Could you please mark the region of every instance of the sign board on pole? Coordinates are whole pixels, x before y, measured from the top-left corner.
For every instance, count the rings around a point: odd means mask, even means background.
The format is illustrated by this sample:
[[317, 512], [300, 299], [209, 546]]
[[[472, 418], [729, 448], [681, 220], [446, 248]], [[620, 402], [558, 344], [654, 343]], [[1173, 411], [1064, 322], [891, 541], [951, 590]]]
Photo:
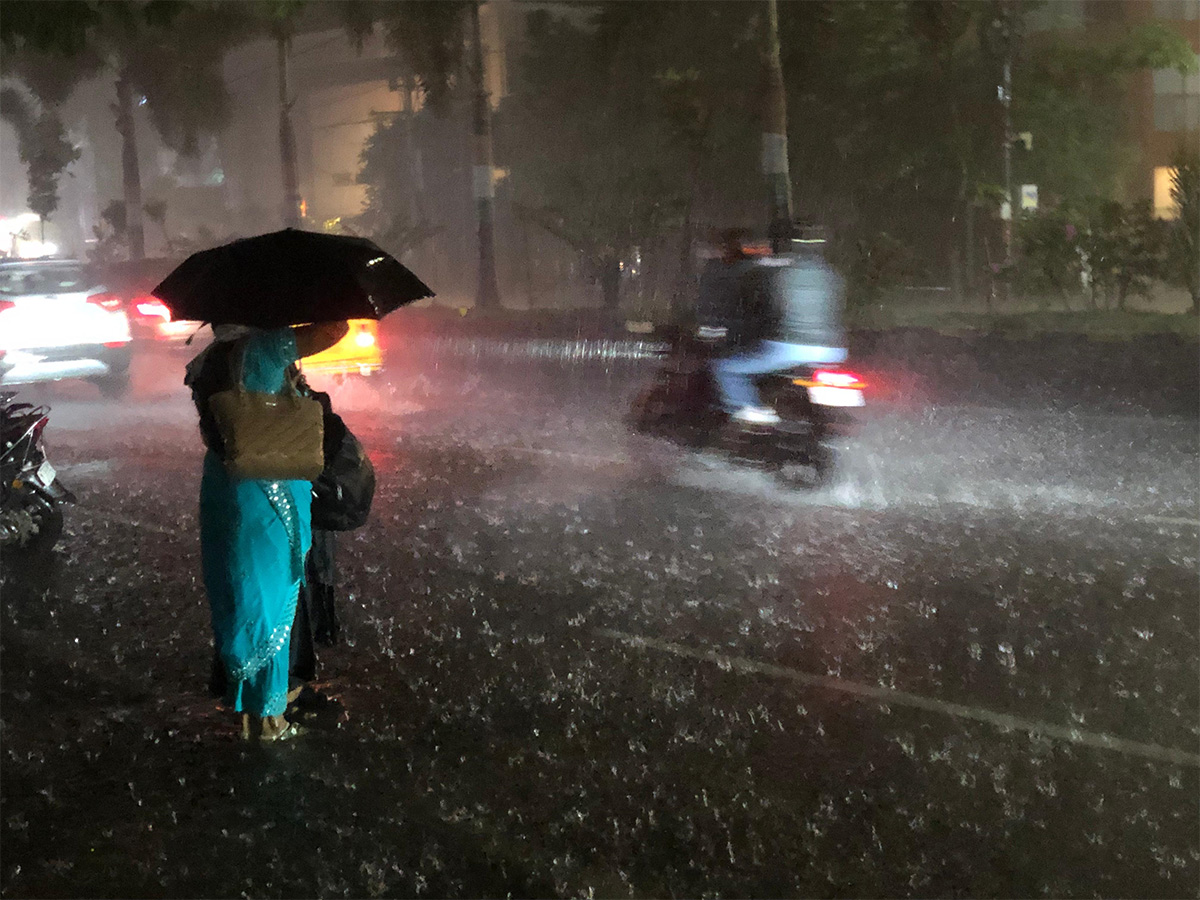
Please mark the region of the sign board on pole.
[[1022, 210], [1036, 210], [1038, 207], [1038, 186], [1035, 184], [1022, 184], [1020, 191], [1020, 202]]

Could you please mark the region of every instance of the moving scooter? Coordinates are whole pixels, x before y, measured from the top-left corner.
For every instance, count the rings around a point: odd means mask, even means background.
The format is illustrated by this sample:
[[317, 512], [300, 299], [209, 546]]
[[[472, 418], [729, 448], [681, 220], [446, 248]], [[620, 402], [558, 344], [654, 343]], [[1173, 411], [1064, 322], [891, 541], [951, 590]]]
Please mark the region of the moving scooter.
[[710, 365], [716, 351], [713, 344], [681, 330], [670, 336], [654, 381], [635, 401], [631, 418], [634, 429], [664, 437], [690, 449], [719, 451], [733, 460], [775, 472], [789, 482], [812, 487], [828, 484], [836, 469], [836, 455], [833, 443], [838, 436], [853, 432], [858, 423], [858, 412], [863, 408], [865, 383], [859, 375], [841, 366], [807, 364], [756, 379], [763, 401], [775, 409], [782, 421], [773, 425], [750, 425], [734, 422], [722, 408]]

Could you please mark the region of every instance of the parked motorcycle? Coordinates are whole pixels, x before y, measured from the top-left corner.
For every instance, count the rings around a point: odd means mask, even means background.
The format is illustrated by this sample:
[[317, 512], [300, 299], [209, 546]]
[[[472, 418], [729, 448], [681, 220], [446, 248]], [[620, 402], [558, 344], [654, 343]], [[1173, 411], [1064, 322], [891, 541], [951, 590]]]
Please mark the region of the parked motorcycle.
[[860, 376], [843, 367], [826, 365], [801, 366], [756, 379], [764, 402], [774, 408], [782, 420], [776, 425], [763, 426], [735, 423], [721, 407], [710, 365], [715, 347], [683, 331], [670, 336], [656, 379], [635, 401], [631, 416], [635, 429], [661, 436], [692, 449], [715, 450], [739, 462], [771, 470], [789, 482], [816, 488], [829, 482], [836, 468], [835, 438], [853, 431], [859, 420], [853, 411], [863, 406], [865, 383]]
[[0, 553], [6, 555], [11, 551], [36, 553], [49, 551], [59, 541], [63, 528], [62, 502], [75, 502], [76, 498], [59, 480], [55, 469], [46, 457], [41, 435], [49, 420], [47, 407], [17, 401], [15, 392], [0, 392]]

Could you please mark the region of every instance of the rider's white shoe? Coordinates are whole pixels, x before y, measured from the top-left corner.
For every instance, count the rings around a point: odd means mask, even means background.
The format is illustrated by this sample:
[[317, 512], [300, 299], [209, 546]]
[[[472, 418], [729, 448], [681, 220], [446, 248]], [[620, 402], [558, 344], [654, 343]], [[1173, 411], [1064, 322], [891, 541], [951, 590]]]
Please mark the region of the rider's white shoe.
[[779, 424], [781, 420], [778, 414], [772, 409], [765, 407], [759, 407], [747, 406], [733, 412], [731, 417], [735, 421], [748, 424], [767, 425]]

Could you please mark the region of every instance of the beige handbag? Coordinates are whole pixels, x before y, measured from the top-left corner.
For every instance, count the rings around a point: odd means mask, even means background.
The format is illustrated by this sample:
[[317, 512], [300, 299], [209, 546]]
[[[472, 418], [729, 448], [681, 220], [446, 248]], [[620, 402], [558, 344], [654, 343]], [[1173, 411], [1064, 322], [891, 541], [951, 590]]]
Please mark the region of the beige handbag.
[[318, 400], [300, 395], [293, 380], [288, 379], [281, 393], [276, 394], [248, 391], [243, 384], [245, 344], [233, 353], [235, 360], [233, 388], [215, 393], [207, 401], [224, 445], [224, 461], [228, 472], [235, 478], [273, 480], [315, 480], [324, 468], [323, 437], [323, 410]]

